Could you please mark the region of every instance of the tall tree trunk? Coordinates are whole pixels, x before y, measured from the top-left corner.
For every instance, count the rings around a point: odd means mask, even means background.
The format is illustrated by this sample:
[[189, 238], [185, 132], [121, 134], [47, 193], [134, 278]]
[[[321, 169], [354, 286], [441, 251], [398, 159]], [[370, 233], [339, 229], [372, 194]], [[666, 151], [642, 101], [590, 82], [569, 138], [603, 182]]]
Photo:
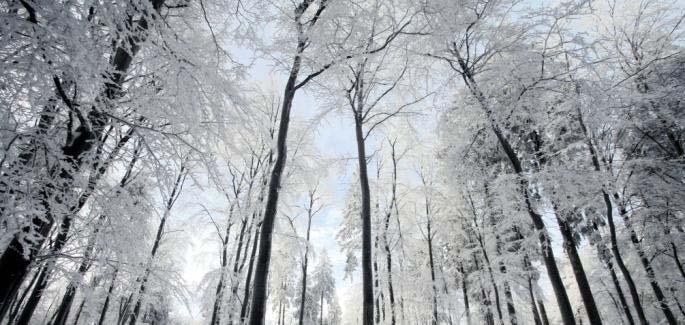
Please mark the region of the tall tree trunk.
[[[375, 303], [375, 323], [380, 325], [381, 321], [381, 305], [382, 291], [379, 290], [379, 279], [380, 275], [379, 273], [377, 260], [377, 256], [374, 256], [373, 262], [374, 284], [374, 291], [376, 292]], [[378, 238], [376, 235], [374, 242], [376, 252], [378, 248]]]
[[[591, 324], [603, 324], [596, 304], [581, 260], [577, 251], [577, 245], [574, 237], [572, 224], [566, 219], [571, 216], [568, 214], [562, 215], [558, 208], [558, 204], [550, 197], [555, 218], [559, 227], [563, 242], [563, 247], [566, 254], [569, 259], [571, 267], [574, 273], [574, 277], [580, 293], [582, 301]], [[546, 155], [544, 154], [543, 141], [538, 132], [539, 131], [532, 131], [532, 141], [535, 148], [535, 154], [538, 164], [538, 169], [542, 170], [547, 165], [548, 161]]]
[[615, 192], [614, 197], [618, 203], [619, 213], [623, 219], [626, 228], [629, 232], [631, 240], [638, 254], [639, 259], [649, 280], [651, 286], [660, 308], [664, 314], [668, 323], [671, 325], [677, 324], [677, 321], [666, 301], [662, 290], [656, 278], [650, 261], [644, 251], [638, 238], [637, 234], [628, 218], [628, 213], [624, 205], [620, 201], [620, 197]]
[[299, 321], [299, 325], [304, 325], [304, 312], [306, 296], [307, 284], [308, 259], [310, 243], [310, 233], [312, 217], [311, 208], [313, 203], [313, 199], [310, 203], [310, 207], [308, 215], [307, 229], [306, 234], [306, 245], [302, 265], [302, 277], [300, 298]]
[[306, 0], [295, 9], [295, 19], [297, 26], [297, 46], [287, 82], [285, 87], [281, 109], [279, 127], [276, 142], [276, 159], [271, 172], [259, 246], [259, 251], [255, 273], [253, 296], [251, 303], [249, 325], [263, 325], [266, 312], [267, 286], [275, 217], [277, 213], [279, 192], [281, 184], [281, 179], [287, 159], [287, 139], [291, 110], [294, 97], [298, 89], [315, 75], [310, 75], [306, 80], [298, 84], [297, 80], [301, 66], [302, 56], [307, 44], [307, 39], [302, 22], [300, 20], [304, 12], [313, 0]]
[[527, 275], [527, 286], [530, 302], [531, 308], [531, 312], [533, 316], [535, 324], [536, 325], [542, 325], [542, 323], [539, 312], [537, 306], [534, 294], [532, 279], [530, 275]]
[[140, 313], [148, 279], [150, 273], [158, 250], [161, 243], [165, 228], [166, 223], [171, 213], [173, 206], [181, 192], [187, 173], [186, 167], [182, 165], [175, 181], [174, 186], [167, 200], [164, 213], [158, 227], [155, 239], [149, 259], [148, 264], [140, 281], [140, 285], [135, 300], [134, 309], [129, 319], [129, 325], [135, 325]]
[[427, 222], [426, 226], [427, 228], [427, 241], [429, 257], [429, 264], [431, 276], [431, 280], [433, 293], [432, 298], [432, 302], [433, 318], [431, 322], [434, 325], [438, 323], [437, 295], [438, 295], [436, 283], [435, 272], [434, 260], [433, 256], [432, 239], [431, 221], [429, 211], [430, 211], [427, 200], [426, 204]]
[[245, 286], [241, 308], [241, 315], [240, 313], [241, 324], [245, 323], [247, 317], [250, 294], [252, 275], [253, 275], [254, 263], [260, 235], [261, 223], [260, 221], [256, 227], [256, 231], [251, 251], [249, 264], [248, 269], [246, 276]]
[[230, 231], [233, 225], [232, 220], [235, 205], [231, 203], [229, 211], [228, 223], [224, 237], [222, 241], [222, 248], [221, 263], [219, 281], [216, 288], [215, 293], [215, 297], [212, 312], [212, 317], [210, 321], [210, 325], [218, 325], [220, 322], [220, 317], [221, 305], [223, 298], [223, 292], [225, 285], [225, 277], [227, 272], [228, 260], [228, 246], [230, 238]]
[[112, 293], [114, 289], [119, 269], [120, 268], [116, 267], [115, 268], [113, 272], [111, 282], [107, 292], [107, 294], [101, 310], [98, 322], [98, 325], [103, 325], [106, 317], [111, 299]]
[[323, 291], [321, 292], [320, 305], [320, 325], [323, 325], [323, 315], [324, 299]]
[[73, 325], [77, 325], [83, 310], [86, 301], [84, 298], [79, 305], [74, 320]]
[[[362, 228], [362, 264], [363, 286], [363, 312], [362, 325], [370, 325], [373, 323], [373, 306], [374, 302], [372, 262], [371, 223], [370, 196], [370, 191], [367, 168], [365, 141], [362, 126], [363, 122], [360, 112], [355, 115], [355, 131], [358, 155], [359, 173], [362, 199], [361, 206]], [[363, 85], [360, 80], [358, 93], [360, 97], [363, 96]]]
[[468, 287], [467, 277], [465, 273], [462, 265], [460, 263], [459, 268], [460, 272], [462, 275], [462, 292], [464, 299], [464, 303], [465, 311], [467, 319], [467, 325], [471, 325], [471, 318], [469, 302]]
[[22, 306], [29, 293], [32, 292], [32, 288], [36, 285], [42, 269], [42, 267], [36, 270], [32, 278], [27, 285], [23, 292], [21, 296], [19, 297], [13, 302], [14, 306], [11, 311], [8, 317], [8, 324], [14, 324], [14, 320], [18, 317]]
[[[606, 215], [609, 228], [611, 248], [612, 253], [621, 272], [628, 286], [632, 301], [637, 313], [640, 324], [645, 325], [647, 322], [645, 315], [635, 283], [623, 260], [618, 244], [615, 226], [613, 218], [613, 207], [611, 199], [607, 191], [603, 187], [602, 192], [603, 199], [606, 207]], [[576, 107], [578, 121], [586, 141], [594, 169], [597, 173], [602, 171], [599, 158], [593, 142], [585, 123], [580, 105]], [[628, 314], [629, 320], [633, 321], [628, 309]]]
[[388, 279], [388, 290], [390, 307], [391, 315], [391, 325], [396, 325], [395, 305], [395, 301], [392, 276], [392, 258], [389, 245], [386, 237], [384, 245], [386, 253], [386, 268]]
[[598, 310], [585, 272], [579, 255], [577, 251], [575, 240], [572, 232], [571, 225], [559, 215], [559, 212], [555, 204], [555, 216], [558, 223], [563, 240], [563, 247], [569, 259], [581, 296], [590, 324], [603, 324]]
[[[43, 292], [47, 286], [50, 275], [54, 266], [54, 260], [45, 263], [42, 269], [35, 285], [16, 323], [18, 325], [24, 325], [29, 324], [31, 318], [42, 296]], [[57, 255], [66, 243], [68, 232], [71, 226], [71, 218], [65, 218], [61, 224], [60, 231], [56, 238], [51, 250], [52, 255]]]
[[[397, 159], [395, 151], [395, 142], [390, 142], [391, 149], [392, 165], [393, 163], [392, 179], [391, 202], [385, 217], [383, 240], [384, 242], [384, 247], [386, 255], [386, 269], [388, 280], [388, 290], [390, 307], [391, 317], [391, 325], [395, 325], [396, 322], [395, 300], [392, 275], [392, 254], [388, 237], [389, 224], [393, 209], [398, 212], [397, 205], [396, 189], [397, 185]], [[399, 223], [399, 214], [397, 217]]]
[[[73, 301], [76, 294], [77, 284], [72, 280], [67, 287], [66, 291], [57, 310], [53, 325], [62, 325], [66, 324]], [[83, 259], [77, 271], [77, 276], [82, 277], [89, 268], [92, 262], [91, 256], [94, 250], [96, 238], [102, 223], [106, 217], [103, 215], [99, 217], [98, 223], [90, 237], [85, 250]]]
[[544, 304], [541, 300], [538, 300], [539, 307], [543, 325], [548, 325], [550, 324], [549, 321]]

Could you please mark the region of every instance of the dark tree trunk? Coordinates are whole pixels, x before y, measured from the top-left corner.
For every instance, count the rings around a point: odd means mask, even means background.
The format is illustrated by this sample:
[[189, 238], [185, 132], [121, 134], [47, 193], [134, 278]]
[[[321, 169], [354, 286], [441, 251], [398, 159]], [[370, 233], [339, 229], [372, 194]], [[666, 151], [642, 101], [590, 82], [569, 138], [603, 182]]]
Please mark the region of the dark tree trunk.
[[[395, 306], [395, 301], [393, 285], [392, 278], [392, 258], [389, 245], [386, 237], [384, 245], [386, 253], [386, 268], [388, 279], [388, 290], [390, 307], [391, 315], [391, 325], [396, 325]], [[387, 227], [386, 230], [387, 232]]]
[[182, 165], [178, 174], [171, 193], [166, 203], [165, 210], [157, 230], [156, 236], [153, 245], [148, 264], [140, 281], [140, 286], [137, 293], [136, 300], [132, 314], [130, 315], [129, 322], [130, 325], [135, 325], [138, 317], [139, 317], [149, 275], [152, 269], [152, 265], [162, 240], [165, 228], [165, 225], [175, 202], [182, 190], [183, 185], [187, 172], [186, 167]]
[[225, 277], [227, 271], [228, 259], [228, 245], [230, 237], [230, 232], [232, 225], [232, 218], [234, 209], [234, 205], [231, 205], [229, 212], [229, 222], [226, 228], [226, 232], [223, 240], [222, 241], [222, 248], [221, 263], [220, 276], [215, 293], [215, 298], [212, 313], [212, 317], [210, 321], [210, 325], [218, 325], [220, 321], [220, 314], [221, 304], [223, 297], [223, 293]]
[[252, 276], [253, 275], [254, 263], [258, 245], [259, 237], [260, 237], [261, 221], [256, 227], [256, 232], [252, 246], [249, 264], [246, 279], [241, 309], [241, 314], [240, 318], [242, 324], [247, 320], [250, 293]]
[[73, 325], [77, 325], [83, 310], [86, 301], [87, 300], [83, 299], [80, 304], [77, 310], [74, 320]]
[[468, 288], [468, 284], [464, 270], [460, 263], [459, 268], [460, 272], [462, 275], [462, 293], [464, 298], [464, 302], [465, 312], [467, 319], [467, 325], [471, 325], [471, 318], [469, 302]]
[[[552, 202], [553, 211], [563, 239], [563, 247], [570, 262], [579, 291], [589, 320], [591, 324], [603, 324], [598, 310], [581, 260], [578, 254], [575, 240], [571, 223], [567, 220], [568, 214], [562, 215], [558, 208], [557, 204], [553, 198], [549, 198]], [[546, 155], [544, 154], [543, 141], [538, 132], [533, 130], [532, 135], [532, 139], [535, 149], [535, 153], [540, 171], [548, 164]]]
[[115, 286], [118, 273], [118, 267], [116, 267], [113, 272], [111, 282], [107, 292], [107, 294], [101, 310], [100, 312], [100, 316], [98, 321], [98, 325], [103, 325], [106, 317], [112, 294], [113, 291]]
[[302, 277], [300, 298], [299, 321], [299, 325], [304, 325], [304, 312], [306, 296], [307, 284], [308, 258], [310, 242], [310, 233], [312, 217], [313, 217], [311, 208], [313, 204], [313, 198], [310, 202], [306, 235], [306, 243], [305, 252], [303, 257], [302, 268]]
[[438, 319], [437, 296], [438, 292], [437, 291], [433, 253], [432, 242], [432, 231], [431, 227], [430, 210], [428, 205], [428, 201], [426, 201], [427, 225], [426, 223], [427, 231], [427, 241], [429, 256], [429, 265], [430, 269], [432, 286], [433, 294], [432, 303], [433, 315], [432, 324], [437, 324], [439, 320]]
[[555, 214], [562, 236], [564, 249], [569, 259], [581, 296], [583, 302], [587, 313], [590, 324], [603, 324], [598, 310], [588, 281], [579, 255], [578, 254], [575, 241], [570, 224], [560, 216], [558, 211], [555, 205]]
[[483, 317], [484, 317], [483, 322], [488, 325], [494, 325], [494, 316], [492, 313], [491, 305], [491, 301], [488, 295], [485, 290], [481, 283], [481, 294], [482, 308], [484, 308]]
[[541, 315], [543, 325], [548, 325], [550, 324], [549, 321], [544, 304], [541, 300], [538, 301], [540, 312], [540, 317]]
[[299, 21], [306, 7], [296, 9], [296, 18], [298, 22], [298, 41], [296, 52], [284, 91], [278, 132], [276, 140], [276, 159], [270, 177], [266, 205], [264, 212], [261, 237], [259, 241], [259, 252], [255, 272], [253, 295], [251, 303], [249, 325], [263, 325], [266, 312], [267, 286], [274, 225], [278, 206], [278, 200], [281, 183], [281, 179], [287, 159], [287, 146], [286, 146], [292, 103], [298, 87], [297, 82], [301, 64], [301, 56], [306, 46], [303, 28]]
[[[375, 297], [375, 324], [381, 324], [381, 301], [380, 303], [382, 291]], [[379, 292], [379, 277], [380, 275], [378, 269], [377, 256], [374, 256], [373, 266], [374, 282], [374, 292]], [[377, 246], [378, 242], [378, 237], [376, 236], [374, 242], [374, 247], [377, 251], [378, 248]]]
[[[42, 269], [35, 285], [16, 323], [18, 325], [24, 325], [28, 324], [39, 302], [45, 288], [47, 287], [49, 278], [54, 264], [54, 260], [46, 262]], [[71, 218], [65, 218], [61, 224], [60, 231], [51, 250], [52, 255], [55, 256], [60, 252], [62, 248], [66, 243], [67, 236], [71, 225]]]
[[527, 287], [530, 301], [531, 309], [532, 314], [534, 319], [535, 325], [542, 325], [542, 321], [538, 310], [534, 294], [532, 279], [529, 274], [527, 277]]
[[[647, 322], [637, 289], [634, 281], [622, 258], [618, 245], [615, 226], [613, 218], [613, 207], [611, 199], [607, 191], [603, 188], [602, 194], [606, 209], [607, 221], [609, 226], [611, 249], [612, 253], [621, 272], [628, 286], [632, 301], [637, 313], [640, 324], [645, 325]], [[599, 158], [593, 142], [588, 130], [585, 124], [582, 112], [578, 105], [577, 110], [578, 121], [586, 141], [591, 158], [594, 170], [601, 173], [601, 168]], [[627, 316], [632, 325], [632, 317], [629, 310], [626, 309]], [[618, 295], [622, 295], [621, 291]]]
[[[371, 231], [370, 189], [368, 177], [366, 155], [366, 151], [362, 126], [361, 114], [356, 114], [355, 119], [355, 131], [358, 155], [359, 172], [362, 200], [361, 210], [362, 224], [362, 262], [363, 284], [363, 325], [371, 325], [374, 319], [373, 314], [374, 295], [373, 290], [372, 254]], [[363, 95], [363, 85], [359, 85], [359, 96]]]
[[14, 324], [14, 321], [19, 314], [21, 310], [21, 308], [29, 293], [32, 292], [32, 289], [36, 284], [40, 275], [42, 268], [39, 268], [34, 274], [31, 280], [28, 284], [20, 297], [14, 301], [14, 307], [12, 308], [8, 318], [8, 324]]
[[607, 267], [609, 270], [612, 281], [617, 293], [620, 303], [620, 307], [625, 315], [627, 320], [630, 325], [634, 325], [634, 320], [622, 289], [620, 283], [613, 266], [611, 260], [607, 260], [606, 263]]
[[[388, 280], [388, 289], [391, 317], [391, 325], [396, 325], [395, 299], [394, 292], [392, 274], [392, 254], [388, 237], [388, 230], [393, 209], [398, 210], [396, 209], [397, 203], [396, 191], [397, 183], [397, 160], [395, 152], [395, 143], [391, 141], [391, 152], [393, 168], [392, 177], [392, 185], [391, 202], [385, 217], [385, 224], [384, 228], [385, 232], [383, 235], [384, 243], [384, 247], [386, 255], [386, 269]], [[399, 222], [399, 214], [397, 217]]]
[[627, 211], [624, 205], [620, 203], [618, 194], [614, 194], [616, 201], [619, 202], [619, 214], [622, 216], [625, 226], [629, 232], [631, 240], [638, 254], [639, 259], [649, 280], [651, 286], [660, 308], [664, 314], [668, 323], [671, 325], [677, 324], [677, 320], [669, 307], [662, 290], [657, 280], [650, 262], [642, 247], [637, 235], [627, 215]]
[[[66, 324], [72, 304], [76, 294], [77, 288], [77, 283], [71, 281], [67, 287], [66, 291], [56, 312], [55, 320], [54, 320], [53, 325], [62, 325]], [[98, 223], [89, 239], [85, 250], [83, 259], [77, 271], [78, 276], [82, 277], [90, 267], [92, 263], [92, 256], [99, 230], [106, 217], [103, 215], [99, 217]], [[120, 184], [125, 184], [128, 177], [125, 176]], [[130, 176], [130, 171], [125, 174]], [[133, 164], [131, 164], [129, 168], [132, 168]]]
[[320, 303], [320, 325], [323, 325], [323, 315], [324, 299], [323, 291], [321, 292]]

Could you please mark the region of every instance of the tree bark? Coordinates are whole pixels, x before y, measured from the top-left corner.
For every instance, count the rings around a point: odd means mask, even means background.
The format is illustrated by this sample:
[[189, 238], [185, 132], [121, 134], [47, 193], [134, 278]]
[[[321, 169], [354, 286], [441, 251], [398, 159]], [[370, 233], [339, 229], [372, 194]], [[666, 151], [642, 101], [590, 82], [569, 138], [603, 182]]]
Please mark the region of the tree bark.
[[294, 11], [298, 29], [298, 44], [284, 92], [278, 132], [276, 140], [276, 159], [271, 173], [266, 204], [263, 221], [261, 237], [259, 241], [259, 251], [255, 273], [253, 296], [251, 303], [249, 325], [263, 325], [266, 312], [267, 286], [274, 225], [278, 206], [278, 200], [281, 183], [281, 179], [287, 159], [287, 139], [292, 103], [297, 90], [297, 79], [300, 71], [302, 56], [306, 46], [306, 39], [300, 19], [304, 11], [309, 6], [308, 2], [304, 2]]
[[[374, 314], [373, 310], [374, 300], [373, 286], [371, 228], [370, 191], [367, 167], [365, 142], [362, 127], [363, 122], [361, 118], [361, 114], [357, 113], [355, 117], [355, 131], [358, 155], [359, 172], [362, 202], [361, 208], [362, 228], [362, 263], [363, 285], [363, 312], [362, 325], [369, 325], [373, 324]], [[360, 81], [359, 90], [359, 96], [363, 96], [363, 85]]]

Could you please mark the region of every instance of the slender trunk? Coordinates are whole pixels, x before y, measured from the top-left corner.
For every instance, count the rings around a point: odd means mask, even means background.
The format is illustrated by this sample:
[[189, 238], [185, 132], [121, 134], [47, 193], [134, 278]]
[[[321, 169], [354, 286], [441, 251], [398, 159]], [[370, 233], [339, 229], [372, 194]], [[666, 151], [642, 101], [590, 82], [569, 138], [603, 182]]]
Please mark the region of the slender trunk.
[[20, 298], [16, 299], [13, 304], [15, 305], [8, 317], [8, 324], [14, 324], [14, 321], [18, 315], [24, 302], [28, 295], [32, 290], [32, 289], [36, 284], [40, 275], [41, 268], [36, 271], [23, 292]]
[[270, 177], [267, 199], [263, 220], [261, 237], [259, 243], [259, 251], [256, 269], [249, 325], [263, 325], [266, 312], [267, 289], [269, 266], [275, 217], [277, 213], [279, 192], [281, 184], [281, 179], [287, 159], [287, 147], [286, 143], [293, 100], [296, 92], [307, 80], [298, 85], [297, 81], [301, 66], [302, 54], [308, 44], [303, 25], [300, 20], [304, 12], [312, 2], [302, 2], [295, 11], [295, 19], [297, 23], [297, 46], [288, 79], [285, 86], [281, 110], [279, 126], [276, 142], [276, 159]]
[[395, 301], [392, 276], [392, 258], [389, 245], [386, 237], [384, 246], [386, 253], [386, 268], [388, 279], [388, 290], [390, 307], [391, 315], [391, 325], [396, 325], [395, 306]]
[[[248, 218], [243, 218], [239, 235], [238, 243], [234, 259], [232, 275], [231, 288], [229, 299], [229, 304], [232, 304], [234, 297], [237, 297], [237, 293], [239, 284], [239, 279], [241, 272], [242, 267], [241, 264], [241, 256], [243, 253], [243, 251], [247, 252], [249, 241], [249, 237], [251, 236], [252, 220], [248, 228]], [[229, 313], [228, 318], [228, 325], [233, 324], [233, 313]], [[241, 301], [240, 303], [243, 305], [247, 302]], [[246, 240], [245, 235], [248, 232], [248, 237]], [[244, 255], [247, 256], [246, 252]]]
[[222, 241], [222, 250], [221, 261], [220, 276], [215, 293], [215, 298], [212, 313], [212, 317], [210, 321], [210, 325], [218, 325], [220, 322], [220, 315], [221, 305], [223, 298], [224, 283], [227, 270], [228, 262], [228, 247], [230, 236], [230, 231], [232, 227], [232, 218], [235, 207], [232, 203], [229, 210], [228, 223], [225, 235]]
[[[391, 141], [391, 154], [393, 167], [392, 176], [392, 193], [391, 202], [385, 217], [385, 222], [383, 238], [385, 252], [386, 254], [386, 269], [388, 280], [388, 289], [391, 317], [391, 325], [396, 325], [395, 295], [393, 286], [392, 271], [392, 254], [388, 237], [389, 224], [393, 209], [397, 212], [398, 228], [400, 227], [399, 220], [399, 210], [397, 207], [396, 189], [397, 185], [397, 162], [398, 162], [395, 151], [395, 143]], [[400, 233], [400, 241], [402, 240], [401, 235], [401, 230], [398, 229]]]
[[[359, 172], [362, 200], [361, 210], [362, 222], [362, 262], [363, 284], [363, 318], [362, 325], [372, 325], [374, 318], [374, 303], [372, 261], [371, 224], [370, 192], [367, 168], [366, 151], [362, 126], [362, 122], [360, 114], [356, 114], [355, 119], [355, 131], [358, 155]], [[358, 92], [362, 97], [363, 90]]]
[[505, 297], [507, 301], [506, 303], [507, 307], [507, 311], [509, 316], [510, 323], [513, 325], [517, 325], [518, 324], [517, 319], [517, 317], [512, 294], [511, 289], [508, 282], [506, 281], [505, 280], [503, 284]]
[[[307, 281], [308, 258], [310, 243], [310, 233], [312, 217], [311, 209], [311, 205], [308, 214], [308, 219], [306, 235], [306, 243], [305, 252], [303, 257], [302, 270], [302, 277], [300, 299], [299, 321], [299, 325], [303, 325], [304, 321], [304, 312], [306, 296]], [[314, 202], [310, 201], [310, 204]]]
[[[596, 324], [601, 325], [602, 321], [596, 304], [581, 260], [578, 253], [571, 223], [567, 220], [568, 214], [562, 216], [554, 199], [550, 199], [552, 204], [553, 212], [561, 233], [563, 241], [563, 248], [570, 262], [582, 301], [591, 324]], [[537, 131], [532, 131], [532, 141], [535, 147], [535, 153], [540, 171], [548, 162], [544, 154], [543, 141]]]
[[321, 292], [320, 305], [320, 325], [323, 325], [323, 315], [324, 299], [323, 291]]
[[527, 277], [527, 287], [530, 301], [531, 309], [532, 314], [534, 319], [535, 325], [542, 325], [542, 323], [535, 299], [533, 291], [533, 286], [532, 279], [529, 274]]
[[460, 271], [462, 275], [462, 292], [464, 301], [465, 311], [467, 319], [467, 325], [471, 325], [471, 318], [469, 302], [468, 287], [468, 285], [467, 278], [462, 265], [459, 265]]
[[623, 311], [629, 324], [632, 325], [634, 324], [634, 320], [622, 289], [618, 278], [614, 269], [613, 263], [609, 259], [606, 262], [607, 267], [609, 270], [612, 281], [617, 293], [620, 302], [621, 308]]
[[[381, 306], [380, 302], [382, 291], [380, 291], [380, 294], [378, 292], [375, 300], [375, 307], [376, 311], [374, 317], [375, 315], [375, 323], [380, 325], [381, 319]], [[374, 256], [373, 266], [374, 280], [374, 291], [379, 292], [379, 273], [378, 269], [377, 256]], [[374, 241], [375, 248], [377, 251], [378, 238], [377, 235]]]
[[[637, 313], [640, 324], [645, 325], [647, 322], [636, 285], [631, 275], [624, 262], [618, 245], [616, 231], [613, 216], [613, 207], [611, 199], [607, 191], [603, 188], [602, 194], [606, 209], [607, 222], [609, 226], [611, 249], [612, 253], [621, 272], [628, 286], [632, 301]], [[599, 158], [593, 142], [588, 130], [585, 124], [582, 112], [578, 105], [577, 110], [578, 121], [586, 141], [591, 158], [594, 170], [601, 173], [601, 168]], [[629, 319], [632, 323], [632, 317], [627, 309]]]
[[247, 272], [242, 305], [241, 310], [241, 323], [245, 323], [247, 319], [248, 308], [249, 296], [250, 296], [251, 282], [253, 273], [254, 263], [260, 235], [261, 221], [256, 228], [256, 232], [252, 246], [250, 257], [250, 260]]
[[[71, 281], [68, 286], [56, 313], [55, 319], [52, 325], [62, 325], [66, 324], [72, 304], [76, 294], [77, 284], [73, 281]], [[106, 217], [103, 215], [99, 217], [98, 223], [89, 239], [85, 250], [83, 259], [78, 269], [77, 276], [82, 277], [90, 267], [92, 263], [91, 257], [95, 246], [95, 242], [102, 223], [103, 223]]]
[[569, 259], [581, 296], [590, 324], [603, 324], [598, 310], [585, 272], [579, 255], [577, 251], [575, 240], [572, 232], [571, 225], [565, 220], [563, 220], [555, 205], [555, 214], [562, 236], [564, 249]]
[[80, 304], [77, 310], [74, 320], [73, 325], [77, 325], [83, 310], [86, 301], [87, 300], [83, 299]]
[[119, 269], [120, 268], [116, 267], [113, 272], [113, 273], [110, 285], [108, 289], [106, 297], [101, 310], [100, 312], [100, 316], [98, 321], [98, 325], [103, 325], [107, 314], [109, 305], [111, 300], [112, 293], [114, 289]]
[[670, 242], [672, 243], [670, 243], [674, 259], [677, 266], [683, 279], [685, 280], [685, 269], [684, 269], [681, 261], [680, 260], [678, 252], [677, 247], [673, 241]]
[[618, 194], [614, 194], [614, 197], [618, 203], [619, 213], [623, 219], [626, 228], [629, 232], [631, 240], [638, 254], [639, 259], [649, 280], [651, 286], [660, 308], [664, 314], [668, 323], [671, 325], [677, 324], [677, 321], [666, 301], [662, 290], [657, 280], [650, 262], [641, 245], [636, 232], [627, 216], [627, 211], [624, 205], [620, 203]]
[[494, 273], [491, 266], [489, 258], [481, 238], [478, 235], [478, 240], [480, 244], [482, 253], [489, 277], [493, 290], [495, 296], [495, 300], [496, 310], [498, 315], [499, 323], [503, 325], [504, 323], [503, 316], [501, 308], [501, 301], [498, 287], [494, 277]]
[[[51, 272], [54, 266], [54, 260], [46, 262], [41, 271], [35, 286], [32, 291], [16, 323], [18, 325], [25, 325], [29, 323], [40, 300], [44, 291], [48, 284], [48, 280], [51, 274]], [[57, 255], [66, 243], [68, 233], [71, 226], [71, 218], [65, 218], [62, 222], [59, 233], [51, 249], [52, 255]]]
[[429, 214], [428, 216], [429, 210], [428, 202], [426, 207], [427, 219], [427, 241], [429, 257], [429, 265], [430, 269], [432, 286], [433, 294], [432, 303], [433, 315], [432, 324], [438, 324], [437, 296], [438, 294], [436, 285], [435, 270], [432, 243], [432, 237], [431, 222]]
[[163, 236], [166, 222], [171, 212], [173, 206], [181, 192], [187, 172], [186, 167], [182, 165], [178, 174], [172, 190], [165, 206], [165, 210], [159, 225], [157, 231], [148, 263], [143, 276], [140, 282], [141, 283], [137, 294], [133, 312], [130, 316], [129, 321], [129, 325], [135, 325], [138, 317], [139, 317], [146, 288], [148, 278]]
[[544, 304], [541, 300], [538, 300], [539, 307], [543, 325], [550, 325], [549, 320], [547, 316], [546, 310]]
[[491, 302], [489, 297], [482, 285], [482, 282], [480, 286], [481, 290], [481, 295], [482, 307], [486, 310], [482, 313], [484, 318], [483, 322], [488, 325], [494, 325], [494, 316], [492, 313], [491, 306]]

